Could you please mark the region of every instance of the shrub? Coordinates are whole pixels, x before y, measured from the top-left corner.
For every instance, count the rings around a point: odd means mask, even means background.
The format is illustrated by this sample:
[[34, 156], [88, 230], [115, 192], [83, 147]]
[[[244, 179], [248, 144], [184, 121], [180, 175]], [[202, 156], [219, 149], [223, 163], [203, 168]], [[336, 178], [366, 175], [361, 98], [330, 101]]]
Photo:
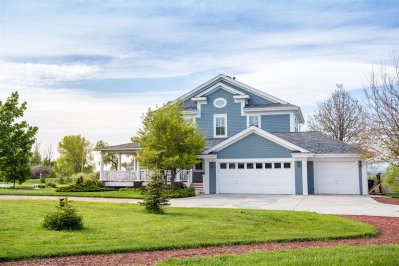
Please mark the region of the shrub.
[[385, 188], [389, 188], [389, 191], [392, 192], [399, 192], [399, 167], [393, 165], [389, 165], [387, 169], [386, 170], [385, 176], [383, 182], [383, 186], [384, 184]]
[[64, 201], [64, 206], [57, 206], [57, 211], [46, 215], [42, 224], [43, 227], [49, 230], [61, 231], [64, 230], [79, 230], [83, 229], [83, 220], [82, 216], [77, 214], [77, 212], [70, 204], [67, 197]]
[[182, 198], [195, 196], [195, 190], [194, 188], [190, 188], [186, 187], [182, 189], [180, 189], [166, 190], [167, 195], [171, 198]]
[[[46, 178], [50, 176], [53, 172], [53, 169], [51, 167], [41, 166], [35, 166], [31, 167], [31, 174], [33, 179]], [[40, 175], [41, 173], [41, 177]]]
[[57, 187], [55, 183], [51, 181], [50, 181], [45, 184], [49, 187], [56, 188]]
[[88, 178], [84, 178], [82, 185], [86, 187], [95, 186], [96, 186], [94, 181], [92, 180], [94, 179]]
[[150, 181], [144, 189], [144, 201], [139, 204], [144, 206], [146, 211], [151, 213], [160, 214], [164, 213], [163, 206], [169, 205], [168, 196], [165, 190], [165, 186], [164, 179], [160, 174], [153, 174]]
[[104, 187], [95, 186], [95, 185], [90, 186], [86, 186], [75, 184], [67, 186], [63, 187], [61, 187], [56, 189], [56, 192], [88, 192], [107, 191], [112, 191], [116, 190], [114, 188]]
[[42, 189], [46, 187], [46, 185], [41, 184], [40, 183], [37, 187]]

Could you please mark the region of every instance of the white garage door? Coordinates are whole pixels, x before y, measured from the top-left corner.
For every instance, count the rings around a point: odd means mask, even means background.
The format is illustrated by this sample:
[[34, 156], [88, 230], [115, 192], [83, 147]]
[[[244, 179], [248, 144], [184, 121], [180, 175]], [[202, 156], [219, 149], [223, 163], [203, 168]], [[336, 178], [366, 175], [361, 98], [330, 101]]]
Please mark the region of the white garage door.
[[294, 178], [293, 163], [281, 161], [282, 162], [253, 162], [238, 162], [219, 163], [217, 178], [219, 179], [218, 186], [219, 184], [219, 193], [259, 194], [294, 194]]
[[357, 162], [316, 162], [315, 175], [315, 179], [317, 186], [317, 194], [359, 194], [359, 187], [358, 166]]

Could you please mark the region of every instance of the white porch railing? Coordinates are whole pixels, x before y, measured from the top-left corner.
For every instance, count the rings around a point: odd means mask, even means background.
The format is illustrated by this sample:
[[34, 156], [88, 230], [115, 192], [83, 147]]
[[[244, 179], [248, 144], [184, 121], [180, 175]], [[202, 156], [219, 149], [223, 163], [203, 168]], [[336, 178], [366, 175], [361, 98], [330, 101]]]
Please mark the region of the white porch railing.
[[[150, 181], [151, 171], [147, 169], [139, 169], [141, 170], [119, 171], [115, 170], [109, 171], [103, 171], [103, 175], [101, 176], [101, 180], [107, 182], [122, 182], [145, 181]], [[187, 182], [186, 183], [187, 186], [190, 186], [192, 182], [192, 169], [183, 169], [179, 171], [176, 176], [175, 181]], [[167, 177], [167, 181], [170, 182], [171, 174], [168, 170]]]

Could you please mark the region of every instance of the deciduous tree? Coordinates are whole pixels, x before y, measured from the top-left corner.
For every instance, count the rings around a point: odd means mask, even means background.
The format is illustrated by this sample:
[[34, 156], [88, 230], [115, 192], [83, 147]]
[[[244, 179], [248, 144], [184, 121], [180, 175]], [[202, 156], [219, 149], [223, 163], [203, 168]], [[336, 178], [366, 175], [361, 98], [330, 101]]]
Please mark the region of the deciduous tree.
[[[105, 153], [103, 156], [103, 161], [105, 165], [106, 165], [110, 164], [111, 170], [116, 170], [118, 167], [118, 158], [116, 154], [111, 154]], [[101, 148], [103, 148], [109, 146], [109, 144], [102, 140], [98, 140], [95, 146], [96, 149]]]
[[31, 176], [30, 167], [30, 162], [32, 154], [32, 146], [35, 142], [35, 138], [38, 128], [30, 125], [25, 121], [21, 121], [21, 120], [27, 107], [27, 102], [19, 103], [19, 96], [18, 92], [14, 92], [3, 104], [0, 100], [0, 178], [2, 177], [5, 182], [14, 182], [14, 188], [16, 182], [22, 183]]
[[142, 166], [152, 170], [160, 171], [161, 174], [167, 171], [171, 171], [171, 187], [179, 170], [180, 169], [187, 169], [198, 163], [197, 155], [204, 150], [205, 140], [203, 134], [199, 132], [196, 124], [191, 120], [185, 120], [183, 112], [183, 105], [179, 102], [167, 104], [156, 110], [150, 109], [142, 121], [142, 128], [138, 131], [138, 136], [131, 139], [138, 143], [143, 148], [139, 152], [138, 160]]

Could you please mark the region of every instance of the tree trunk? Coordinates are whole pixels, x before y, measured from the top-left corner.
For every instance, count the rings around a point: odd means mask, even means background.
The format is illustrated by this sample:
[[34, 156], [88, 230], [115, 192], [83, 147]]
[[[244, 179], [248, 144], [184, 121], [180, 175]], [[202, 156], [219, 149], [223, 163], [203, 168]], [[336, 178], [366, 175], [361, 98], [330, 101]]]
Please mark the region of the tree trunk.
[[16, 186], [15, 188], [16, 182], [16, 178], [13, 178], [13, 187], [15, 190]]
[[171, 186], [172, 191], [174, 188], [174, 184], [176, 173], [176, 169], [172, 169], [171, 172], [171, 180], [170, 178]]

